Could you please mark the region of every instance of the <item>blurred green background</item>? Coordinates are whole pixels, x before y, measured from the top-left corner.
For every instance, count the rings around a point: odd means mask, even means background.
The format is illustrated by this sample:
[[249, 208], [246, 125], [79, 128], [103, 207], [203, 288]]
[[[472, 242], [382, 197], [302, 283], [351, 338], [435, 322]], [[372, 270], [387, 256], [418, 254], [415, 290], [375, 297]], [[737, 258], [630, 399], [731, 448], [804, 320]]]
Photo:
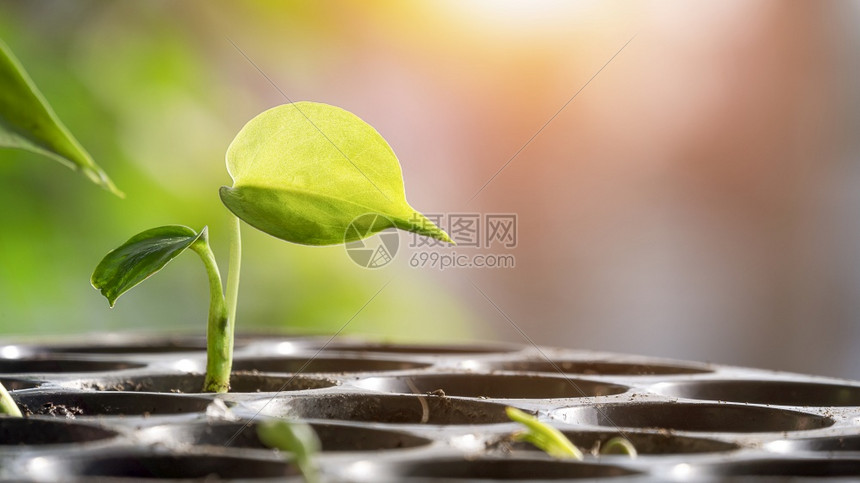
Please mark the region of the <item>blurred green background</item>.
[[[218, 187], [231, 184], [223, 163], [227, 145], [245, 122], [262, 110], [286, 102], [229, 43], [223, 25], [232, 24], [232, 35], [252, 36], [256, 26], [280, 19], [269, 49], [290, 60], [292, 76], [313, 81], [326, 53], [305, 48], [308, 43], [325, 46], [334, 35], [324, 26], [324, 10], [305, 4], [258, 3], [213, 9], [199, 2], [0, 2], [0, 35], [11, 47], [66, 125], [128, 196], [122, 201], [88, 183], [84, 177], [35, 154], [0, 150], [0, 330], [4, 334], [49, 334], [112, 330], [205, 330], [208, 291], [205, 273], [199, 260], [191, 255], [182, 256], [151, 280], [123, 297], [112, 311], [89, 283], [89, 274], [105, 253], [142, 229], [165, 224], [183, 224], [199, 229], [207, 224], [222, 271], [227, 267], [226, 211], [218, 197]], [[342, 247], [313, 248], [286, 244], [246, 226], [238, 330], [270, 329], [331, 333], [341, 328], [390, 278], [400, 279], [369, 305], [343, 331], [391, 339], [450, 340], [473, 336], [466, 311], [446, 289], [425, 277], [397, 276], [397, 268], [377, 271], [362, 269], [351, 261]], [[432, 325], [433, 331], [415, 331]]]

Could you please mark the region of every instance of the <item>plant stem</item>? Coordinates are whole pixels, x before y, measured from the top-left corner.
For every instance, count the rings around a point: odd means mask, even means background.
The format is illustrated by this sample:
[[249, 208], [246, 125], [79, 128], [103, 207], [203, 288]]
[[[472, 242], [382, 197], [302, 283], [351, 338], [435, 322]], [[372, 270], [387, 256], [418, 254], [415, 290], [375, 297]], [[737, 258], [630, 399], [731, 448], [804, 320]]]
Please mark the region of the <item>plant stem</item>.
[[235, 325], [238, 297], [241, 263], [241, 237], [240, 218], [231, 215], [233, 223], [232, 229], [230, 235], [230, 246], [226, 301], [228, 323], [230, 330], [229, 336], [232, 348], [233, 334]]
[[208, 236], [204, 233], [191, 247], [201, 258], [208, 274], [210, 290], [210, 302], [207, 332], [207, 359], [206, 374], [203, 388], [203, 392], [227, 392], [229, 388], [229, 381], [232, 363], [233, 341], [233, 331], [227, 312], [220, 273], [213, 253], [208, 242]]
[[22, 417], [22, 414], [19, 408], [15, 402], [2, 384], [0, 384], [0, 414], [4, 414], [15, 417]]

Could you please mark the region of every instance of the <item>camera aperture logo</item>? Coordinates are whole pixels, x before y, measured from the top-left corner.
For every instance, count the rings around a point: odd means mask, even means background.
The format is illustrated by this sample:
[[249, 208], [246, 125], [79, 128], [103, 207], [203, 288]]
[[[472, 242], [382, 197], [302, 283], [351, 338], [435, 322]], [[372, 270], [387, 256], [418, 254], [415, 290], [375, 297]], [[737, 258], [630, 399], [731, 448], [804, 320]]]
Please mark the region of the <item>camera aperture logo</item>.
[[399, 246], [399, 235], [394, 225], [389, 219], [382, 215], [372, 213], [359, 216], [352, 220], [348, 226], [344, 236], [345, 246], [348, 256], [357, 264], [365, 268], [376, 269], [388, 265], [396, 256]]

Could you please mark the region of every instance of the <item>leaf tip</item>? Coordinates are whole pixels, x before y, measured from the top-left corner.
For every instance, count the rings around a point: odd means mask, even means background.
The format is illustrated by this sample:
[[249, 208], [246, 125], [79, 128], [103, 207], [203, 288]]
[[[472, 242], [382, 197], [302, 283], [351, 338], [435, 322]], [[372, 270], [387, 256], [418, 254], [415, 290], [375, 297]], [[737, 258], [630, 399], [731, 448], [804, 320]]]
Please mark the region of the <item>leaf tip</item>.
[[106, 287], [99, 286], [95, 281], [91, 281], [92, 287], [100, 292], [100, 294], [106, 298], [108, 302], [111, 309], [114, 308], [119, 295], [111, 295], [108, 291]]
[[114, 195], [121, 199], [125, 199], [126, 196], [124, 192], [119, 189], [113, 182], [102, 170], [97, 173], [99, 179], [98, 183], [105, 189]]
[[109, 304], [109, 308], [113, 309], [119, 296], [120, 295], [114, 295], [110, 294], [106, 288], [97, 286], [93, 283], [93, 287], [98, 290], [99, 290], [100, 294], [106, 298]]
[[448, 244], [456, 246], [456, 243], [445, 231], [434, 224], [432, 227], [432, 232], [427, 235], [431, 237]]
[[125, 199], [126, 197], [125, 193], [117, 188], [113, 183], [110, 183], [109, 187], [106, 189], [116, 196], [121, 199]]
[[[107, 191], [121, 199], [125, 199], [125, 193], [118, 188], [103, 170], [102, 170], [96, 166], [83, 169], [85, 175], [93, 182]], [[90, 159], [87, 153], [87, 159]], [[82, 147], [82, 152], [85, 152]]]

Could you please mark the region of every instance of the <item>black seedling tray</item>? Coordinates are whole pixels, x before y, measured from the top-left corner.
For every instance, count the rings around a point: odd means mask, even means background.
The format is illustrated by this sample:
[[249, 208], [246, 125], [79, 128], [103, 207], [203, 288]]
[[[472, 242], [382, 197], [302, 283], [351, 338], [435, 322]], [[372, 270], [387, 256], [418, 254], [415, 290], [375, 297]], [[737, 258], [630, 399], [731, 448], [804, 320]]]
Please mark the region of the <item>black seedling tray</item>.
[[[0, 345], [0, 380], [30, 415], [25, 419], [0, 418], [0, 481], [128, 481], [132, 479], [267, 481], [301, 480], [288, 455], [264, 447], [257, 438], [255, 423], [276, 416], [303, 420], [315, 427], [324, 448], [317, 462], [328, 481], [549, 480], [616, 478], [620, 481], [695, 481], [762, 476], [778, 480], [789, 476], [860, 477], [860, 383], [770, 371], [604, 353], [510, 345], [436, 346], [380, 345], [346, 339], [239, 336], [230, 394], [199, 394], [206, 354], [202, 337], [98, 336], [89, 339]], [[505, 406], [521, 408], [558, 427], [587, 454], [584, 462], [558, 461], [509, 436], [521, 427], [506, 419]], [[594, 454], [600, 444], [619, 434], [632, 441], [640, 456]]]

